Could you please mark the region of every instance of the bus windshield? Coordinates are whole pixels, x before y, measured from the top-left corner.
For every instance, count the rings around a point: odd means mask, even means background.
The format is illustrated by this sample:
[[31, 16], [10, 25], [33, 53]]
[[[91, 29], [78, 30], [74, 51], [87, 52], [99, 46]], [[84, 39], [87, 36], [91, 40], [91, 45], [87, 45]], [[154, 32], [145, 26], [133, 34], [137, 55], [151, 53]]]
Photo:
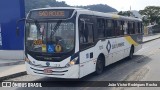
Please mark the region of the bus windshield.
[[75, 39], [74, 40], [75, 34], [75, 23], [73, 21], [67, 20], [55, 20], [53, 21], [35, 21], [37, 22], [30, 21], [26, 22], [26, 49], [30, 51], [37, 52], [54, 53], [64, 53], [72, 51], [74, 49], [74, 45]]

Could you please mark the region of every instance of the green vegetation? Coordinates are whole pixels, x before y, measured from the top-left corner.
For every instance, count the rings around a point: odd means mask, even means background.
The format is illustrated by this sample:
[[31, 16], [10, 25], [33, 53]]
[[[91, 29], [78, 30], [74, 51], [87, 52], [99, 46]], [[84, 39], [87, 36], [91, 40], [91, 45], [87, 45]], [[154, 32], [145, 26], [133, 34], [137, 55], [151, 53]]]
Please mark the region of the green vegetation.
[[78, 6], [76, 7], [88, 9], [95, 11], [104, 12], [104, 13], [111, 12], [117, 12], [117, 10], [105, 4], [97, 4], [95, 5], [82, 6]]
[[131, 16], [133, 13], [129, 11], [121, 11], [117, 13], [119, 14], [117, 15], [127, 16]]
[[138, 12], [142, 15], [144, 15], [143, 22], [144, 20], [145, 25], [148, 25], [149, 23], [153, 23], [151, 24], [156, 23], [160, 25], [160, 6], [148, 6], [143, 10], [141, 10]]

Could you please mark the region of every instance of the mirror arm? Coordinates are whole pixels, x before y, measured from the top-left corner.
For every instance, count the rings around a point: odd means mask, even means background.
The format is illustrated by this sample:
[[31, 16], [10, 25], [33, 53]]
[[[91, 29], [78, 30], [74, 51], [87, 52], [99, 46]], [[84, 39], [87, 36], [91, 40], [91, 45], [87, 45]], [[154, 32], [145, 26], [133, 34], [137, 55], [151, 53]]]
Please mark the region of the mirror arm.
[[17, 36], [19, 36], [19, 32], [20, 30], [18, 26], [19, 24], [19, 22], [27, 20], [24, 18], [19, 20], [16, 22], [16, 32]]

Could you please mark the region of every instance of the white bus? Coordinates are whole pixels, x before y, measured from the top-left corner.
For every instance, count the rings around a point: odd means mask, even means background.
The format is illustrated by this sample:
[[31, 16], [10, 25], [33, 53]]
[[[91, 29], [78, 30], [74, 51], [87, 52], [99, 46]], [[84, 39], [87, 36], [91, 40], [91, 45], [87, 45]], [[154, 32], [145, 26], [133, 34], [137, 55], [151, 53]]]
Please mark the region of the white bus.
[[26, 56], [25, 61], [27, 72], [28, 74], [59, 78], [81, 78], [85, 76], [94, 72], [100, 75], [103, 71], [104, 67], [120, 60], [127, 57], [132, 58], [134, 53], [142, 48], [141, 42], [142, 44], [142, 22], [140, 19], [127, 17], [111, 14], [92, 11], [84, 9], [65, 7], [56, 7], [54, 8], [49, 8], [35, 9], [30, 11], [26, 19], [25, 36], [25, 54]]

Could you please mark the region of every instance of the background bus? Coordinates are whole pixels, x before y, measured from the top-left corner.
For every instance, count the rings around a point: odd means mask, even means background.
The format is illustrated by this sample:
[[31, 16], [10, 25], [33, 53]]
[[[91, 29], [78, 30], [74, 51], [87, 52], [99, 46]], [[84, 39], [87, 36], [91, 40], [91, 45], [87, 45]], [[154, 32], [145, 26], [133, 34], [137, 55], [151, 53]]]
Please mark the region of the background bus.
[[25, 42], [26, 65], [28, 74], [45, 76], [49, 77], [64, 78], [81, 78], [93, 72], [100, 74], [103, 72], [103, 68], [108, 65], [118, 61], [126, 57], [132, 58], [134, 53], [138, 51], [138, 50], [142, 48], [142, 21], [139, 19], [120, 16], [112, 14], [102, 13], [83, 9], [58, 7], [56, 8], [51, 8], [35, 9], [30, 11], [26, 19]]

